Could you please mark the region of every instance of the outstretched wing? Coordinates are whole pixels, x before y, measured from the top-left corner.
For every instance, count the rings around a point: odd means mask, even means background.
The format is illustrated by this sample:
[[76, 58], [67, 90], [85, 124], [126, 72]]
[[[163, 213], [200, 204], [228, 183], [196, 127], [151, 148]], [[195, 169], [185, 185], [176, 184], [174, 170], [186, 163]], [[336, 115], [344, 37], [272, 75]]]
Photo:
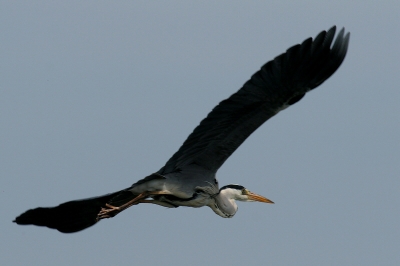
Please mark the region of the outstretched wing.
[[344, 37], [344, 29], [341, 30], [334, 41], [336, 27], [334, 25], [328, 32], [324, 31], [317, 35], [315, 39], [309, 38], [302, 43], [289, 48], [286, 52], [278, 56], [273, 60], [267, 63], [246, 82], [241, 89], [215, 107], [201, 123], [194, 130], [180, 148], [159, 171], [160, 175], [178, 171], [188, 164], [196, 164], [215, 173], [229, 156], [244, 142], [246, 138], [267, 120], [283, 109], [299, 101], [307, 92], [320, 85], [334, 73], [344, 60], [347, 50], [350, 36], [348, 32]]

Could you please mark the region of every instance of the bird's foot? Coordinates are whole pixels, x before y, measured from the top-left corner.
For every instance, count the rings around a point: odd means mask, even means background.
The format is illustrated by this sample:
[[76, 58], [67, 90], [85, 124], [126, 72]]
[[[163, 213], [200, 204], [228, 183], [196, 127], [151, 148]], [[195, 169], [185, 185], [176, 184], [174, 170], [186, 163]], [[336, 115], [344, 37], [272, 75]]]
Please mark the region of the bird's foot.
[[105, 207], [101, 208], [101, 209], [97, 216], [97, 221], [99, 221], [101, 219], [107, 218], [111, 218], [113, 217], [123, 210], [119, 207], [116, 207], [109, 204], [106, 204]]

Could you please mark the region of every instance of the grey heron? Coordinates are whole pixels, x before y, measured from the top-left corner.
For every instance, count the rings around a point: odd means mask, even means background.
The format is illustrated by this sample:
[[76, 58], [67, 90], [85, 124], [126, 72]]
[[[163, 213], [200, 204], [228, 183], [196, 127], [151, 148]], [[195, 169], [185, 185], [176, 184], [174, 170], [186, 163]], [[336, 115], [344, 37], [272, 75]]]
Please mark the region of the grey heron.
[[14, 222], [21, 225], [29, 224], [49, 227], [64, 233], [77, 232], [93, 225], [105, 218], [110, 218], [131, 206], [142, 203], [150, 203], [172, 208], [182, 206], [197, 207], [208, 206], [217, 214], [225, 218], [233, 217], [237, 211], [236, 201], [274, 203], [270, 200], [252, 192], [240, 185], [227, 185], [219, 188], [216, 172], [228, 158], [245, 140], [253, 132], [267, 120], [282, 110], [302, 99], [306, 93], [320, 85], [338, 69], [346, 55], [350, 37], [349, 33], [345, 34], [344, 28], [335, 36], [336, 26], [329, 30], [320, 32], [314, 39], [310, 38], [290, 48], [285, 52], [263, 66], [235, 93], [218, 104], [194, 130], [179, 149], [160, 170], [138, 181], [128, 188], [102, 196], [67, 202], [55, 207], [37, 208], [29, 210], [17, 217]]

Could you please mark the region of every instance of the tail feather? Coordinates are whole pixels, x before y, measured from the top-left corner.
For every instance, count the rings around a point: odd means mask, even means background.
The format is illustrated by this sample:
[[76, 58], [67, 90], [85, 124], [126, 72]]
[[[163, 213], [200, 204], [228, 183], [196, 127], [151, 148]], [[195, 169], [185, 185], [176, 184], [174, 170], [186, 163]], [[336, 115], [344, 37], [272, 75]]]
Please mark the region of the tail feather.
[[49, 228], [56, 229], [61, 232], [66, 233], [71, 233], [80, 231], [89, 227], [97, 223], [97, 215], [101, 209], [107, 203], [114, 203], [116, 207], [125, 203], [136, 196], [130, 192], [125, 190], [122, 190], [117, 192], [97, 197], [79, 200], [70, 201], [59, 205], [55, 207], [49, 207], [45, 208], [41, 207], [29, 210], [17, 217], [14, 221], [15, 222], [20, 225], [28, 225], [45, 226]]

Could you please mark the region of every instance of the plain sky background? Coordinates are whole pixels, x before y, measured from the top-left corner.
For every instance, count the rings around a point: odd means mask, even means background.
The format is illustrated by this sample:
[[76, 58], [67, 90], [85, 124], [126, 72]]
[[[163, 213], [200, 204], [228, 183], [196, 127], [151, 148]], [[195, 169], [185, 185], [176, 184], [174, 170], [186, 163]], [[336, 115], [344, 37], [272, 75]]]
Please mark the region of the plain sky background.
[[[0, 9], [0, 199], [2, 203], [0, 219], [0, 265], [339, 265], [400, 265], [400, 87], [400, 1], [291, 1], [2, 1]], [[299, 102], [268, 121], [236, 151], [218, 172], [220, 184], [238, 183], [275, 201], [275, 205], [256, 203], [239, 203], [239, 210], [233, 219], [222, 219], [206, 207], [198, 209], [186, 208], [170, 209], [142, 204], [79, 233], [67, 234], [41, 227], [19, 226], [11, 222], [20, 213], [37, 206], [54, 206], [66, 201], [100, 195], [122, 189], [160, 168], [180, 146], [188, 135], [215, 105], [239, 89], [259, 67], [292, 46], [333, 26], [344, 27], [352, 34], [347, 57], [339, 69], [330, 79]]]

